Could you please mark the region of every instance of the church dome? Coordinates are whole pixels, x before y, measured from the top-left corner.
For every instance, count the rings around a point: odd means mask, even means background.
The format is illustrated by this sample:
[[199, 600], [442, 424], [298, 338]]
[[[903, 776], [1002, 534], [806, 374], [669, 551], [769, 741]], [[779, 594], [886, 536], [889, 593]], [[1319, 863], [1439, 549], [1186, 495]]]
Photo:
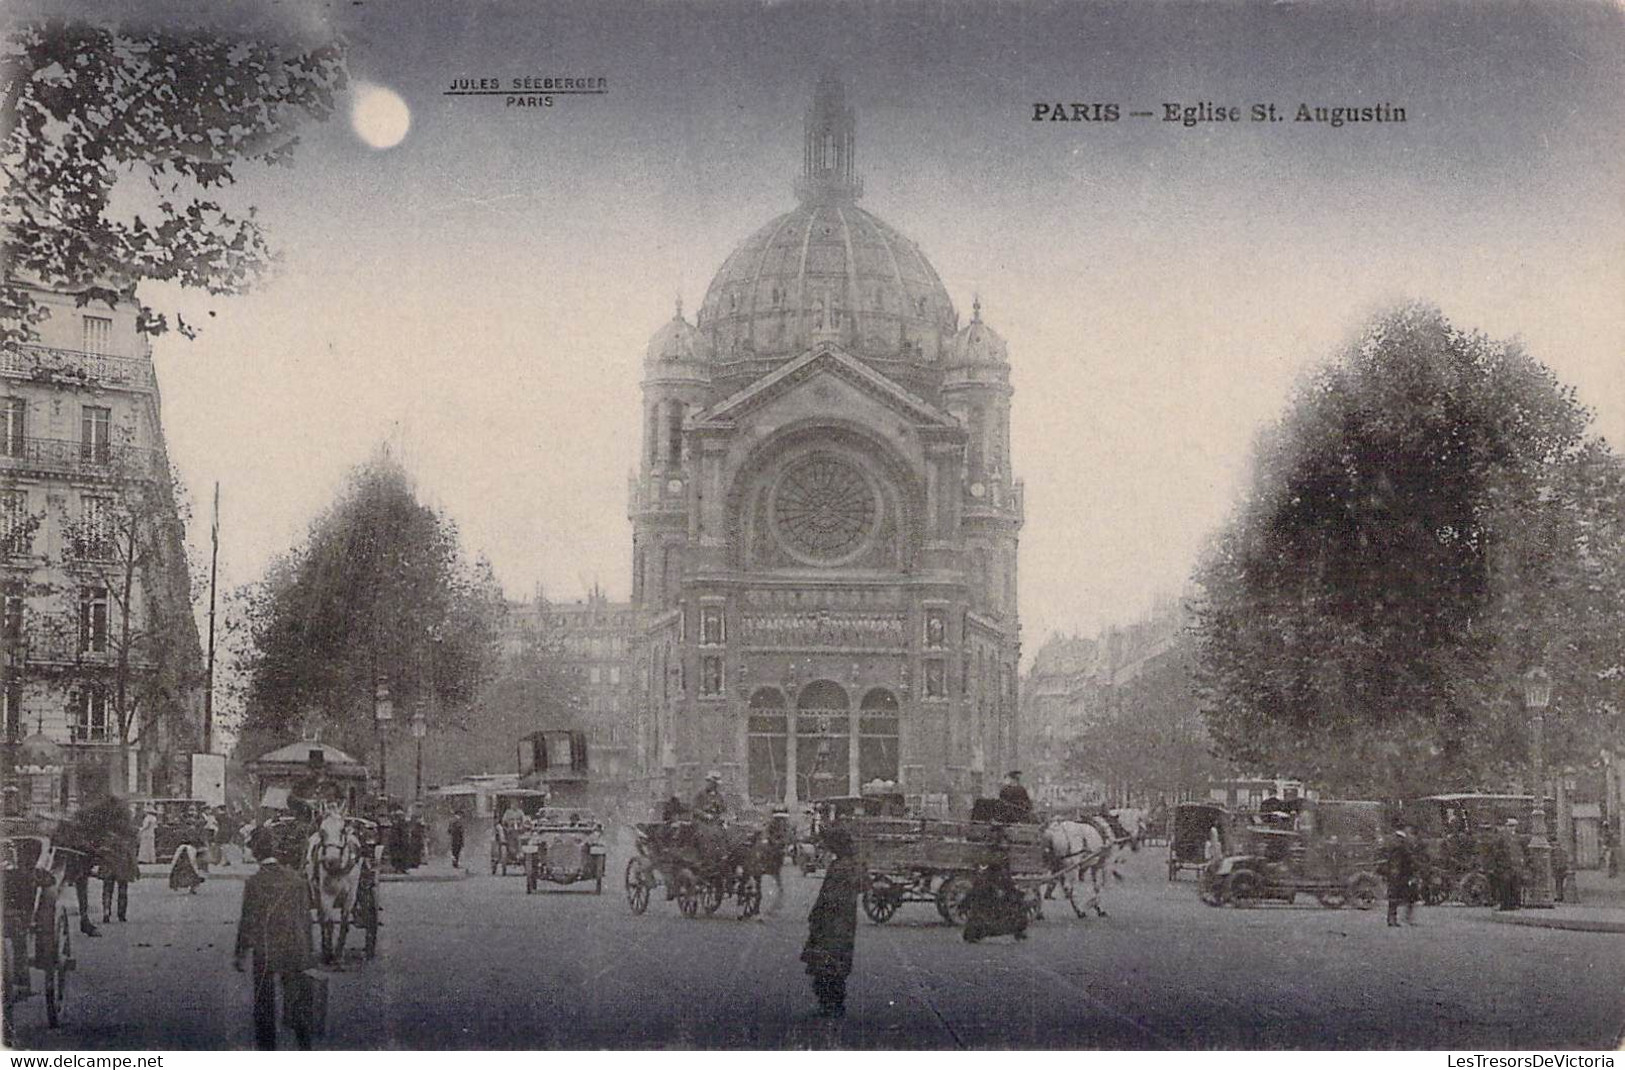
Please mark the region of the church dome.
[[701, 362], [709, 358], [709, 345], [703, 334], [685, 320], [680, 301], [673, 317], [652, 336], [646, 351], [645, 362], [651, 364], [662, 362]]
[[938, 275], [916, 244], [854, 203], [862, 194], [862, 182], [855, 170], [855, 116], [838, 81], [827, 78], [820, 82], [805, 120], [804, 168], [795, 188], [802, 204], [758, 229], [727, 257], [707, 290], [697, 321], [717, 362], [764, 357], [792, 357], [827, 339], [865, 357], [935, 363], [945, 358], [958, 325], [956, 313]]
[[1008, 350], [1005, 340], [981, 319], [980, 301], [973, 305], [973, 319], [955, 336], [948, 362], [953, 365], [976, 364], [1004, 364], [1008, 362]]

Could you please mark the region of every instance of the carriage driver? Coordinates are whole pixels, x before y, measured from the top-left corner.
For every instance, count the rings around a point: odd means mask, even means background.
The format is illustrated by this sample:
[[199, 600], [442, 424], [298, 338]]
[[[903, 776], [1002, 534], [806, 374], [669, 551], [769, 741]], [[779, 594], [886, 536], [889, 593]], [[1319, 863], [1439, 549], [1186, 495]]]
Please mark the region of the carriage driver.
[[692, 809], [697, 818], [708, 821], [717, 822], [725, 816], [727, 808], [725, 799], [721, 789], [722, 775], [713, 769], [706, 775], [706, 784], [695, 797]]

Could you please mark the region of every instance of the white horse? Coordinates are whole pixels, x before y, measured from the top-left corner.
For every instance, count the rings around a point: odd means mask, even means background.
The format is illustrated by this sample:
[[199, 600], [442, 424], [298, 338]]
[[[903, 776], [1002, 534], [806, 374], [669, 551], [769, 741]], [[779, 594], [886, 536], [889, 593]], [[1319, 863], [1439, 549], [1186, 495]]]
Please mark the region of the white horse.
[[[305, 871], [311, 883], [321, 930], [322, 958], [326, 964], [342, 957], [348, 933], [350, 913], [356, 897], [362, 848], [359, 838], [349, 830], [341, 812], [329, 811], [309, 839]], [[337, 927], [336, 944], [333, 936]]]
[[[1060, 874], [1057, 880], [1078, 916], [1083, 918], [1086, 909], [1093, 909], [1097, 916], [1107, 916], [1099, 901], [1108, 876], [1121, 880], [1121, 874], [1116, 870], [1115, 855], [1123, 841], [1113, 836], [1103, 822], [1063, 820], [1054, 820], [1044, 827], [1043, 834], [1047, 857], [1052, 869]], [[1088, 893], [1080, 903], [1077, 887], [1079, 883], [1087, 883]]]

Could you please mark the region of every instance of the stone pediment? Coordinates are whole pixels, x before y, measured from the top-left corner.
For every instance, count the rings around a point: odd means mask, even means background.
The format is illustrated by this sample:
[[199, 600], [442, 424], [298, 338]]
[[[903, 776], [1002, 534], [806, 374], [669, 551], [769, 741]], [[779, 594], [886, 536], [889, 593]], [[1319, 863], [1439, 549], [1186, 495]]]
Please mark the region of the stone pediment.
[[826, 375], [839, 379], [893, 411], [920, 430], [959, 431], [960, 425], [953, 416], [904, 388], [851, 355], [835, 343], [826, 341], [741, 390], [690, 418], [687, 425], [693, 429], [727, 429], [735, 426], [752, 412]]

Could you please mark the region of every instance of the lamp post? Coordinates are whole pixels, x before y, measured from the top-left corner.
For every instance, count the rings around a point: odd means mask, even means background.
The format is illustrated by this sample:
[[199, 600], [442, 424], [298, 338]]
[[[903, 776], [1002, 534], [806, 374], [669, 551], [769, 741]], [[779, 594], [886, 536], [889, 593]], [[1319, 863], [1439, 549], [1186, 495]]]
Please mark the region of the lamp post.
[[421, 710], [412, 717], [410, 729], [412, 736], [416, 743], [416, 763], [414, 789], [414, 798], [418, 800], [422, 799], [423, 742], [427, 731], [426, 720]]
[[374, 699], [374, 708], [375, 726], [379, 755], [379, 796], [387, 796], [387, 763], [386, 740], [384, 732], [385, 723], [393, 719], [393, 707], [391, 697], [386, 683], [380, 682], [375, 686]]
[[1552, 908], [1555, 898], [1552, 863], [1552, 847], [1546, 836], [1546, 816], [1544, 810], [1544, 711], [1550, 702], [1551, 678], [1542, 667], [1536, 667], [1524, 675], [1524, 699], [1532, 720], [1533, 806], [1531, 816], [1533, 827], [1528, 849], [1534, 881], [1526, 894], [1526, 905], [1535, 908]]

